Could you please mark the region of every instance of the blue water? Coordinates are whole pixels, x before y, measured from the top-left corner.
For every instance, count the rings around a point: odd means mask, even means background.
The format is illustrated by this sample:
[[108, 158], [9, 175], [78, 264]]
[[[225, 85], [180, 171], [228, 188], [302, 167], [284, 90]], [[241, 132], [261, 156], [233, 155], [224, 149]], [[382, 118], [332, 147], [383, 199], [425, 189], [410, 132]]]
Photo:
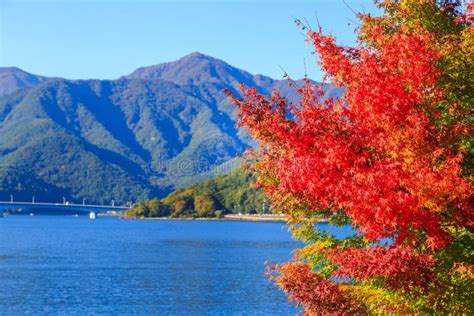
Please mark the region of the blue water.
[[122, 220], [115, 218], [100, 218], [92, 221], [86, 217], [58, 216], [8, 216], [0, 220], [0, 313], [61, 314], [200, 314], [291, 315], [298, 311], [288, 303], [286, 297], [264, 276], [265, 260], [283, 261], [291, 258], [291, 251], [299, 246], [290, 236], [283, 224], [221, 221], [156, 221]]

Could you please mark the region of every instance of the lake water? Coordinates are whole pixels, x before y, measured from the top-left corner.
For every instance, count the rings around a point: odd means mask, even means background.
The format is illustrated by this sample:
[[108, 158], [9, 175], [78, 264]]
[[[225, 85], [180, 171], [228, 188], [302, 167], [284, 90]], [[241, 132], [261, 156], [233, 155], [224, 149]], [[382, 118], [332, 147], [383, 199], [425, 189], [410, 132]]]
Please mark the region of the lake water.
[[0, 220], [0, 309], [2, 313], [69, 314], [179, 314], [293, 315], [298, 311], [288, 302], [286, 298], [264, 275], [266, 260], [283, 261], [290, 258], [292, 250], [298, 247], [300, 243], [294, 242], [283, 223], [268, 223], [217, 221], [167, 221], [121, 220], [117, 218], [100, 218], [92, 221], [85, 217], [58, 216], [8, 216]]

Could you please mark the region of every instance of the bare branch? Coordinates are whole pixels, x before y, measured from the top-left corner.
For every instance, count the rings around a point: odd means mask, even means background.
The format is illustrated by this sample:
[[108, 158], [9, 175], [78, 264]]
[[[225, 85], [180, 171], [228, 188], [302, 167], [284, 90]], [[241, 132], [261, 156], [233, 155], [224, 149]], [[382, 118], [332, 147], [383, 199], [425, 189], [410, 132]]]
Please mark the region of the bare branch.
[[362, 27], [362, 26], [363, 25], [358, 22], [349, 18], [346, 18], [347, 20], [356, 25]]
[[304, 20], [306, 24], [308, 30], [311, 31], [312, 31], [312, 28], [310, 24], [307, 20], [305, 16], [304, 19]]
[[308, 78], [307, 71], [306, 59], [304, 58], [303, 57], [304, 69], [304, 78], [306, 79]]
[[314, 12], [315, 16], [318, 26], [318, 32], [321, 32], [321, 25], [319, 21], [318, 14], [317, 16], [317, 11]]
[[354, 15], [358, 16], [357, 15], [359, 14], [353, 9], [352, 10], [352, 6], [351, 8], [346, 1], [347, 0], [342, 0], [342, 1], [349, 10], [354, 13]]
[[288, 80], [290, 83], [290, 85], [292, 85], [296, 87], [298, 90], [299, 88], [299, 87], [297, 83], [292, 79], [283, 67], [279, 64], [277, 66], [282, 70], [283, 74], [283, 78]]

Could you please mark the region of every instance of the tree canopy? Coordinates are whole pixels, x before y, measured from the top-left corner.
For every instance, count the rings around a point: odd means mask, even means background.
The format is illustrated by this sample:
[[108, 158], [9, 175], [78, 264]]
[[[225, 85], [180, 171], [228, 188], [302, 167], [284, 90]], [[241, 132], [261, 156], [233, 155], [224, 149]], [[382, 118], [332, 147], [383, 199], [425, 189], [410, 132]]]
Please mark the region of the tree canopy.
[[[358, 14], [362, 24], [357, 30], [359, 39], [357, 47], [343, 47], [320, 28], [315, 30], [297, 19], [296, 24], [306, 32], [308, 44], [313, 45], [321, 67], [332, 84], [346, 88], [346, 92], [340, 99], [321, 98], [324, 94], [321, 87], [308, 80], [300, 86], [291, 81], [300, 98], [298, 102], [290, 102], [276, 91], [270, 96], [260, 95], [255, 88], [242, 87], [243, 99], [228, 93], [240, 114], [240, 126], [246, 127], [252, 136], [262, 144], [259, 150], [249, 152], [257, 182], [279, 210], [287, 215], [294, 235], [306, 243], [292, 261], [269, 267], [269, 275], [289, 297], [309, 313], [340, 312], [344, 313], [429, 312], [474, 313], [473, 283], [474, 271], [473, 261], [472, 156], [473, 127], [472, 123], [474, 36], [472, 2], [421, 0], [375, 1], [384, 13], [380, 16]], [[343, 241], [319, 231], [314, 224], [314, 215], [325, 215], [336, 225], [350, 224], [359, 232]]]

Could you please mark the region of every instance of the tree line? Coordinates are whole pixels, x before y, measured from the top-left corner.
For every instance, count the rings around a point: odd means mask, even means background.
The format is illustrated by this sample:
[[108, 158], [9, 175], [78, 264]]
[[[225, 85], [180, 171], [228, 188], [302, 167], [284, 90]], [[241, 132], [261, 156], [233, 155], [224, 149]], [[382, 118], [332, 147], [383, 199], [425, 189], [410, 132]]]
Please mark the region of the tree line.
[[263, 195], [261, 189], [255, 188], [253, 185], [255, 181], [254, 177], [241, 169], [239, 169], [228, 174], [222, 175], [211, 180], [197, 183], [185, 188], [178, 189], [171, 193], [163, 199], [156, 198], [144, 201], [136, 204], [124, 214], [125, 218], [150, 218], [157, 217], [190, 218], [194, 217], [201, 218], [219, 218], [227, 214], [239, 213], [244, 214], [254, 214], [271, 213], [269, 201]]

